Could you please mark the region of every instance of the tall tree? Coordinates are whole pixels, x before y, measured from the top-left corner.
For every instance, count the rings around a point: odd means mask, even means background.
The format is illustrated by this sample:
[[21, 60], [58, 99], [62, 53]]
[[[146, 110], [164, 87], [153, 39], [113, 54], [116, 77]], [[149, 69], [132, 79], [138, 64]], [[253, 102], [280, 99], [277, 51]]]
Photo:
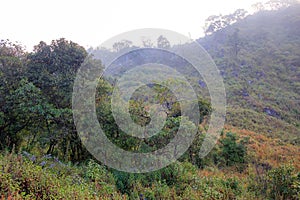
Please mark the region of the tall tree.
[[68, 41], [62, 38], [58, 40], [53, 40], [49, 46], [44, 42], [40, 42], [39, 45], [35, 46], [33, 53], [29, 54], [28, 59], [28, 72], [27, 74], [29, 81], [33, 82], [35, 86], [40, 88], [47, 101], [54, 105], [54, 108], [59, 110], [59, 115], [56, 116], [54, 121], [56, 125], [56, 129], [50, 129], [51, 133], [48, 134], [49, 146], [47, 153], [53, 153], [55, 145], [60, 145], [63, 152], [63, 156], [67, 159], [76, 160], [80, 160], [84, 149], [77, 134], [73, 121], [71, 107], [71, 101], [73, 84], [77, 71], [83, 62], [87, 55], [85, 49], [72, 41]]
[[8, 40], [1, 40], [0, 43], [0, 98], [0, 131], [1, 135], [0, 144], [0, 149], [6, 147], [10, 147], [19, 143], [19, 140], [16, 134], [26, 126], [26, 122], [17, 125], [18, 117], [14, 114], [13, 109], [15, 104], [12, 94], [17, 90], [20, 85], [20, 81], [22, 80], [25, 68], [24, 64], [26, 55], [22, 47], [18, 44], [13, 43]]
[[53, 40], [49, 46], [44, 42], [40, 42], [39, 45], [35, 46], [33, 53], [29, 54], [28, 72], [28, 76], [29, 80], [33, 82], [37, 87], [41, 88], [42, 91], [52, 103], [58, 107], [63, 108], [71, 108], [71, 96], [73, 84], [77, 71], [87, 55], [87, 53], [84, 48], [75, 43], [71, 41], [68, 41], [62, 38], [58, 40]]

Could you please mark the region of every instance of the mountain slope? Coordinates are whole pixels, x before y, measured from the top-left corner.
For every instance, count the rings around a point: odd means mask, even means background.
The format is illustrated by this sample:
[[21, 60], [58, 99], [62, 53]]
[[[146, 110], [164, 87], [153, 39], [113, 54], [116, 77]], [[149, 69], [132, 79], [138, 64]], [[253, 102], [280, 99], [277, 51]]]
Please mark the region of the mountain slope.
[[291, 142], [299, 144], [300, 122], [300, 5], [293, 5], [293, 6], [275, 11], [261, 11], [219, 31], [198, 40], [201, 45], [208, 51], [215, 61], [221, 72], [225, 82], [227, 95], [228, 109], [227, 122], [232, 125], [242, 128], [266, 133], [271, 136], [275, 136]]

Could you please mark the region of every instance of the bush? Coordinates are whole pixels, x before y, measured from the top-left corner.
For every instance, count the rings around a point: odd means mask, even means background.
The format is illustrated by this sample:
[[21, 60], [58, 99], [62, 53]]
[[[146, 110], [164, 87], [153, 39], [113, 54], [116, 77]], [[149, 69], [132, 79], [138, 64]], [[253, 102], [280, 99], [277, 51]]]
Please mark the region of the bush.
[[231, 133], [227, 133], [225, 138], [220, 141], [222, 145], [221, 146], [221, 156], [224, 160], [226, 166], [232, 166], [237, 164], [241, 164], [245, 163], [246, 159], [246, 146], [241, 142], [238, 143], [237, 141], [237, 137], [235, 134]]
[[[40, 164], [36, 164], [30, 160], [25, 158], [21, 155], [9, 154], [4, 155], [0, 155], [0, 194], [2, 194], [2, 199], [8, 198], [19, 199], [97, 199], [99, 196], [103, 199], [120, 199], [123, 197], [117, 193], [115, 189], [108, 184], [104, 183], [101, 187], [96, 187], [96, 184], [89, 179], [85, 180], [82, 176], [81, 169], [74, 167], [70, 167], [66, 165], [62, 166], [56, 166], [57, 173], [50, 169], [42, 166]], [[102, 175], [94, 175], [98, 178], [102, 178]], [[101, 172], [96, 169], [95, 173]], [[104, 189], [108, 187], [108, 190]]]
[[284, 165], [272, 170], [268, 172], [268, 196], [272, 199], [298, 199], [300, 196], [300, 173], [297, 174], [294, 167], [290, 165]]
[[300, 173], [295, 171], [297, 170], [290, 164], [286, 165], [286, 164], [268, 171], [262, 174], [258, 174], [255, 176], [251, 176], [250, 181], [248, 188], [249, 192], [254, 192], [258, 196], [263, 196], [267, 199], [284, 199], [295, 200], [299, 199], [300, 193]]

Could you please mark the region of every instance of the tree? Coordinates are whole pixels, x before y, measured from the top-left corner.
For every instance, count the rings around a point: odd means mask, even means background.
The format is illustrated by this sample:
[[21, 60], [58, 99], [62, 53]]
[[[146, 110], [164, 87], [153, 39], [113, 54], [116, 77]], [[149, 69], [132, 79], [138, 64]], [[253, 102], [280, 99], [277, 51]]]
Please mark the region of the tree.
[[240, 30], [236, 28], [233, 33], [233, 34], [230, 35], [228, 39], [229, 44], [231, 47], [231, 52], [230, 52], [233, 59], [236, 60], [237, 60], [239, 51], [240, 51], [242, 42], [239, 36], [239, 34]]
[[20, 83], [24, 76], [25, 67], [24, 65], [26, 58], [26, 54], [23, 50], [22, 46], [18, 44], [13, 43], [8, 40], [1, 40], [0, 43], [0, 99], [0, 130], [1, 134], [0, 145], [0, 150], [7, 147], [11, 149], [13, 145], [18, 145], [20, 141], [18, 137], [17, 138], [17, 133], [21, 130], [27, 125], [26, 122], [22, 123], [18, 123], [18, 116], [14, 113], [15, 99], [12, 98], [13, 93], [20, 87]]
[[51, 44], [47, 45], [46, 43], [42, 42], [34, 48], [34, 52], [28, 55], [29, 62], [28, 63], [28, 70], [27, 74], [28, 78], [36, 87], [40, 88], [47, 101], [54, 106], [56, 110], [61, 112], [53, 119], [56, 128], [49, 128], [48, 138], [49, 140], [49, 147], [47, 153], [53, 153], [55, 145], [60, 145], [63, 156], [67, 159], [74, 160], [72, 161], [80, 160], [85, 151], [78, 137], [73, 121], [71, 106], [71, 102], [73, 83], [77, 71], [83, 62], [87, 55], [85, 49], [72, 41], [68, 41], [62, 38], [58, 40], [53, 40]]
[[33, 83], [29, 82], [25, 79], [21, 81], [20, 87], [13, 92], [10, 96], [14, 103], [12, 107], [12, 112], [16, 120], [13, 126], [19, 127], [23, 127], [19, 132], [26, 136], [19, 139], [22, 140], [27, 140], [27, 144], [26, 149], [29, 150], [36, 145], [37, 140], [42, 143], [40, 138], [42, 137], [49, 138], [49, 142], [51, 147], [51, 142], [55, 134], [52, 132], [60, 132], [59, 127], [55, 124], [61, 116], [67, 109], [57, 109], [44, 98], [40, 89], [33, 85]]
[[132, 45], [132, 41], [127, 40], [123, 40], [118, 42], [117, 42], [113, 44], [113, 50], [117, 52], [118, 52], [124, 49], [130, 48]]
[[170, 48], [171, 44], [170, 46], [170, 43], [167, 38], [162, 35], [160, 35], [157, 40], [157, 47], [160, 48]]
[[227, 15], [213, 15], [207, 18], [205, 21], [204, 31], [205, 35], [209, 35], [230, 25], [245, 18], [248, 14], [249, 13], [245, 10], [243, 9], [239, 9], [234, 12], [234, 13]]
[[52, 103], [58, 107], [65, 108], [71, 108], [71, 96], [73, 84], [77, 71], [83, 62], [87, 54], [84, 48], [75, 43], [71, 41], [68, 41], [62, 38], [58, 40], [53, 40], [51, 44], [47, 45], [46, 43], [42, 42], [34, 48], [34, 52], [28, 55], [29, 62], [28, 65], [28, 73], [27, 73], [29, 80], [42, 90], [42, 91]]
[[153, 47], [154, 45], [152, 41], [150, 40], [152, 39], [143, 39], [142, 42], [144, 47], [149, 48]]
[[226, 21], [223, 19], [222, 15], [213, 15], [209, 17], [205, 20], [205, 22], [204, 31], [205, 35], [209, 35], [227, 26], [228, 25]]

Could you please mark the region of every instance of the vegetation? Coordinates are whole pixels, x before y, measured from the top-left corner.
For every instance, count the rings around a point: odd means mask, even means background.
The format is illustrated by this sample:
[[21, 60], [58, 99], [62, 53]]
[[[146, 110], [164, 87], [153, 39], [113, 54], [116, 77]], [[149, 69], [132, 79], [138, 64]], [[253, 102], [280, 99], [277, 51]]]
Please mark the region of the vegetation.
[[[205, 136], [212, 109], [206, 85], [202, 80], [198, 80], [187, 63], [174, 56], [168, 61], [154, 50], [148, 49], [133, 53], [138, 63], [127, 63], [129, 68], [137, 64], [156, 59], [165, 64], [169, 64], [185, 75], [200, 94], [195, 101], [198, 105], [197, 111], [201, 115], [199, 121], [195, 122], [198, 128], [197, 134], [190, 148], [174, 163], [162, 169], [148, 173], [128, 173], [109, 168], [96, 160], [84, 147], [77, 133], [72, 116], [72, 88], [76, 73], [82, 64], [104, 68], [96, 55], [103, 54], [110, 56], [119, 51], [132, 47], [131, 41], [126, 40], [113, 44], [113, 50], [101, 49], [90, 50], [95, 56], [89, 55], [87, 51], [77, 43], [63, 39], [54, 40], [49, 44], [42, 42], [35, 46], [33, 52], [26, 52], [21, 45], [5, 40], [0, 40], [0, 199], [293, 199], [300, 199], [300, 148], [299, 135], [300, 131], [299, 116], [300, 111], [299, 74], [300, 40], [299, 36], [300, 8], [296, 2], [269, 1], [269, 12], [260, 5], [256, 5], [259, 11], [252, 16], [239, 9], [231, 15], [209, 17], [206, 26], [206, 36], [198, 40], [211, 55], [220, 69], [225, 83], [229, 105], [226, 125], [217, 144], [205, 158], [199, 158], [198, 153]], [[167, 88], [155, 83], [136, 90], [129, 101], [129, 111], [133, 122], [144, 126], [150, 122], [150, 104], [160, 104], [166, 117], [166, 122], [160, 132], [151, 138], [143, 139], [127, 135], [117, 124], [111, 110], [111, 101], [115, 79], [124, 68], [120, 67], [106, 79], [100, 79], [96, 91], [96, 111], [99, 122], [106, 135], [113, 143], [127, 151], [138, 152], [150, 152], [164, 147], [176, 134], [182, 119], [179, 99]], [[157, 47], [173, 48], [166, 37], [160, 35], [157, 39]], [[181, 85], [180, 80], [168, 79], [165, 84]], [[118, 115], [125, 115], [123, 105], [118, 105]], [[144, 41], [144, 47], [151, 47], [156, 44], [151, 41]], [[154, 92], [147, 94], [143, 91], [150, 89]], [[128, 55], [124, 60], [129, 60], [132, 55]]]
[[[287, 1], [270, 1], [267, 6], [270, 10], [263, 9], [253, 15], [247, 15], [233, 24], [216, 31], [212, 34], [198, 40], [210, 54], [213, 57], [223, 76], [226, 88], [228, 107], [227, 123], [240, 128], [263, 133], [271, 137], [278, 137], [286, 141], [293, 143], [299, 143], [299, 97], [299, 47], [300, 43], [299, 36], [299, 3], [296, 3], [292, 6], [286, 7]], [[226, 21], [231, 15], [222, 18]], [[282, 6], [278, 11], [277, 7], [280, 3]]]

